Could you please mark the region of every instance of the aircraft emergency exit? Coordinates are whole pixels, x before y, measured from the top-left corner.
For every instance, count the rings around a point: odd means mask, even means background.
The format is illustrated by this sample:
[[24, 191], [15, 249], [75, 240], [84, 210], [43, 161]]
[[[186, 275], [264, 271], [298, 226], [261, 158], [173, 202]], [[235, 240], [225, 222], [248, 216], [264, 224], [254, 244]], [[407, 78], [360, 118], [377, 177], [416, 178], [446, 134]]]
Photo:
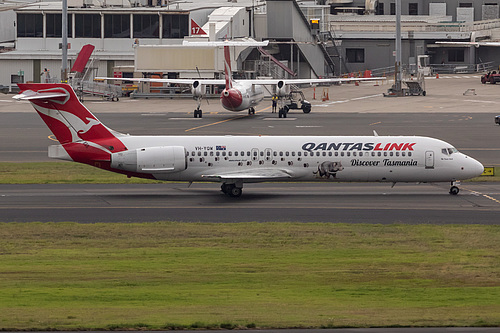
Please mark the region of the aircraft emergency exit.
[[18, 100], [29, 100], [60, 143], [49, 147], [49, 157], [83, 163], [129, 176], [169, 181], [208, 181], [222, 183], [221, 190], [230, 197], [240, 197], [244, 183], [277, 181], [298, 182], [309, 181], [332, 182], [451, 182], [450, 194], [459, 193], [456, 181], [479, 176], [483, 171], [483, 165], [474, 159], [459, 152], [450, 144], [434, 138], [413, 136], [136, 136], [119, 133], [105, 126], [79, 101], [71, 87], [66, 84], [19, 84], [21, 93], [13, 97]]

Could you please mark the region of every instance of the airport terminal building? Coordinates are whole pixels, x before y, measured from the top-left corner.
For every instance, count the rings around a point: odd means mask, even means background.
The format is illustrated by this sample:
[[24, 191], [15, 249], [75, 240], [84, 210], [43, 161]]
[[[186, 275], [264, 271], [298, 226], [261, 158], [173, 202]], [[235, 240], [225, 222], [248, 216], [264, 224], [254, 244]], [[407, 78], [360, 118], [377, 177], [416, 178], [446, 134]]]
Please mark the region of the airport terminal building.
[[[90, 44], [95, 45], [93, 71], [100, 76], [113, 76], [122, 68], [133, 68], [136, 76], [149, 71], [161, 71], [172, 77], [186, 77], [198, 75], [205, 77], [218, 77], [222, 69], [218, 61], [198, 72], [187, 60], [192, 49], [184, 50], [186, 57], [178, 54], [185, 39], [202, 40], [218, 40], [251, 37], [257, 40], [270, 40], [269, 46], [262, 49], [237, 50], [233, 68], [236, 74], [250, 77], [271, 76], [308, 78], [334, 76], [371, 70], [379, 74], [389, 74], [394, 63], [395, 15], [395, 0], [325, 0], [307, 1], [285, 0], [215, 0], [211, 1], [119, 0], [68, 0], [68, 50], [70, 66], [83, 45]], [[500, 48], [495, 46], [449, 45], [436, 42], [471, 42], [500, 40], [500, 16], [499, 1], [427, 1], [401, 0], [402, 56], [403, 64], [410, 67], [415, 65], [419, 55], [427, 55], [435, 68], [445, 71], [458, 72], [480, 71], [489, 68], [498, 69]], [[26, 82], [59, 81], [61, 77], [61, 2], [37, 2], [15, 7], [0, 4], [0, 85], [7, 86], [14, 82], [22, 81]], [[163, 60], [168, 59], [173, 49], [177, 49], [177, 62], [166, 64], [166, 68], [150, 67], [137, 67], [137, 49], [146, 46], [164, 48]]]

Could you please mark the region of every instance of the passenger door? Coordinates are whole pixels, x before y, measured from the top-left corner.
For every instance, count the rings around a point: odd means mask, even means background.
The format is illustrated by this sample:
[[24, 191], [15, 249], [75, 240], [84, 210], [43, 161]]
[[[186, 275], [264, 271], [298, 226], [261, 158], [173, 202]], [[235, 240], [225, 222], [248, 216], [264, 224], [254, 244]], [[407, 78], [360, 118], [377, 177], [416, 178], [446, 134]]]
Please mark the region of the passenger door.
[[425, 168], [428, 169], [433, 169], [434, 167], [434, 152], [432, 151], [426, 151], [425, 154]]

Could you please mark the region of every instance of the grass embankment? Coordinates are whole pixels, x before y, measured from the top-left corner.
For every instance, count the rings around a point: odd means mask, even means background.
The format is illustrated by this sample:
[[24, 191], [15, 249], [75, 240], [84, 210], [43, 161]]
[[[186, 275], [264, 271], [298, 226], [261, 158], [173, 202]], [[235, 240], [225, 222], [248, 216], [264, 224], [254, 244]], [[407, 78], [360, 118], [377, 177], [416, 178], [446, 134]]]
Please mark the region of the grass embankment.
[[151, 329], [217, 327], [306, 327], [429, 326], [500, 326], [500, 227], [475, 225], [458, 226], [412, 225], [399, 226], [324, 224], [251, 223], [229, 224], [153, 223], [144, 224], [0, 223], [0, 329], [95, 329], [146, 328]]
[[[88, 165], [71, 162], [39, 162], [17, 163], [4, 162], [0, 164], [0, 184], [34, 184], [57, 183], [158, 183], [158, 181], [136, 178], [128, 178], [124, 175], [102, 170]], [[495, 167], [494, 176], [484, 176], [475, 178], [470, 181], [500, 181], [500, 167]]]

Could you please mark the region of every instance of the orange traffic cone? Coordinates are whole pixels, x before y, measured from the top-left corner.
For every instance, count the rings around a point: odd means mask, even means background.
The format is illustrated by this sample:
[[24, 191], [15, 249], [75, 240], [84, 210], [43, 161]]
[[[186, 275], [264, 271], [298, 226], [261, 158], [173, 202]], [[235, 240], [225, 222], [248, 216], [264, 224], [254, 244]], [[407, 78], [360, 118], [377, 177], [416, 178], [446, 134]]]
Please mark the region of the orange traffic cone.
[[439, 73], [436, 73], [436, 79], [439, 79]]

